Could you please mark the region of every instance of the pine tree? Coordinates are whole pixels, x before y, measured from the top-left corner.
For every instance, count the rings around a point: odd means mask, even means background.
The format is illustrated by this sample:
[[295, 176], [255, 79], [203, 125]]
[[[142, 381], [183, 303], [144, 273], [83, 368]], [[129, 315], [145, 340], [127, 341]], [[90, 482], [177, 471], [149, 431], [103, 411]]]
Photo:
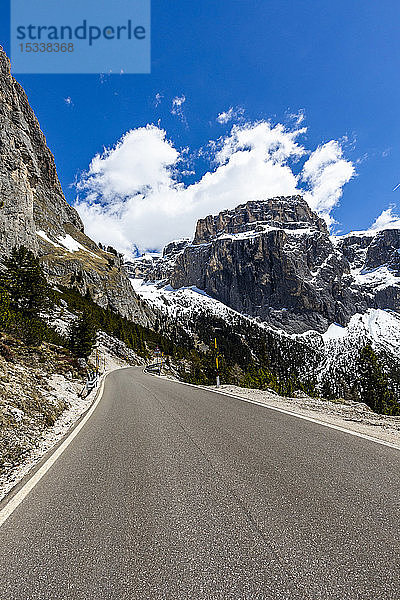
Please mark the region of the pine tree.
[[358, 376], [357, 389], [360, 400], [366, 403], [376, 413], [395, 415], [400, 413], [400, 407], [395, 398], [393, 393], [388, 386], [388, 383], [376, 354], [369, 343], [361, 351], [358, 360]]
[[22, 246], [12, 250], [10, 257], [4, 260], [4, 269], [0, 276], [0, 287], [4, 292], [0, 300], [0, 320], [3, 327], [16, 335], [30, 345], [39, 345], [50, 331], [48, 327], [41, 317], [41, 312], [50, 307], [50, 299], [54, 299], [54, 294], [45, 277], [39, 261], [31, 251]]
[[70, 332], [70, 349], [76, 356], [87, 359], [90, 354], [96, 339], [96, 328], [92, 316], [88, 311], [84, 311], [72, 325]]
[[0, 286], [0, 327], [4, 328], [8, 327], [11, 319], [10, 306], [10, 296], [6, 289]]
[[0, 284], [8, 291], [10, 298], [10, 309], [20, 313], [26, 317], [35, 317], [39, 316], [40, 312], [49, 306], [52, 291], [46, 280], [41, 266], [39, 261], [31, 251], [22, 246], [12, 250], [11, 256], [4, 261], [5, 271], [1, 276]]

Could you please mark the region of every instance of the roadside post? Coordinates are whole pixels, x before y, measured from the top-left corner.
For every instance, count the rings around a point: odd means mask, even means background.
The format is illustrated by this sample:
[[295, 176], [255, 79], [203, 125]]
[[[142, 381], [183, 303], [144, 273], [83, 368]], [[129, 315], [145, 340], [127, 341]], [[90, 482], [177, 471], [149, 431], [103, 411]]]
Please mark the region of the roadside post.
[[216, 383], [218, 389], [220, 386], [219, 364], [218, 352], [217, 339], [215, 336], [214, 341], [215, 352], [216, 368]]
[[158, 368], [158, 374], [161, 375], [162, 358], [162, 354], [159, 348], [157, 347], [156, 346], [154, 353], [156, 360], [156, 365]]

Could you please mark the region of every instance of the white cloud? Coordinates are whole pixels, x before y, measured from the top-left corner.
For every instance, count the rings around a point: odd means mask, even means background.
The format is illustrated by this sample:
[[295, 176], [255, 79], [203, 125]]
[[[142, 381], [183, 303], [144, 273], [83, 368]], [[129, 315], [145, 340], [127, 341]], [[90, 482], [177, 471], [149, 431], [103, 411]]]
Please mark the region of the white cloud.
[[247, 154], [253, 158], [256, 158], [263, 163], [269, 160], [276, 166], [283, 165], [286, 160], [291, 157], [301, 157], [306, 153], [304, 148], [295, 141], [298, 136], [305, 133], [307, 129], [299, 129], [292, 131], [287, 130], [283, 125], [279, 124], [272, 126], [268, 121], [259, 121], [259, 122], [243, 125], [234, 125], [229, 136], [224, 139], [222, 147], [216, 154], [216, 159], [219, 164], [225, 163], [230, 157], [239, 152]]
[[298, 126], [304, 122], [305, 118], [305, 113], [304, 109], [300, 109], [297, 113], [293, 113], [289, 114], [289, 118], [293, 120], [294, 121], [296, 126]]
[[[295, 174], [294, 164], [304, 159], [308, 151], [297, 141], [306, 129], [287, 130], [283, 125], [261, 121], [256, 123], [233, 126], [230, 134], [209, 146], [213, 156], [213, 166], [199, 181], [187, 186], [178, 182], [180, 174], [188, 170], [185, 161], [187, 149], [178, 151], [167, 138], [165, 131], [153, 125], [127, 132], [115, 146], [94, 157], [87, 171], [77, 185], [79, 196], [76, 206], [83, 220], [88, 234], [97, 241], [109, 244], [129, 255], [134, 244], [141, 251], [160, 248], [172, 239], [192, 236], [197, 219], [249, 201], [305, 192], [310, 203], [322, 213], [328, 214], [341, 195], [341, 187], [354, 173], [354, 167], [342, 157], [338, 142], [330, 142], [317, 149], [308, 159], [301, 174]], [[299, 188], [301, 178], [308, 183], [307, 191]]]
[[233, 109], [235, 108], [231, 107], [226, 111], [222, 112], [217, 116], [216, 120], [221, 124], [226, 124], [231, 121], [235, 119], [239, 119], [243, 117], [244, 112], [244, 108], [239, 108]]
[[388, 209], [384, 210], [378, 218], [374, 222], [368, 230], [370, 232], [376, 232], [388, 229], [400, 229], [400, 215], [394, 214], [394, 207], [390, 206]]
[[181, 96], [178, 96], [174, 98], [173, 97], [172, 103], [171, 114], [175, 115], [176, 116], [186, 125], [187, 125], [187, 121], [183, 110], [183, 105], [185, 104], [186, 100], [185, 94]]
[[101, 155], [97, 154], [91, 161], [88, 172], [78, 185], [78, 189], [85, 190], [100, 196], [106, 202], [114, 201], [116, 197], [121, 199], [141, 193], [146, 194], [146, 191], [168, 186], [171, 181], [171, 168], [178, 161], [179, 153], [166, 138], [166, 132], [155, 126], [150, 125], [129, 131], [120, 139], [114, 148], [105, 150]]
[[343, 152], [339, 142], [332, 140], [320, 146], [312, 153], [304, 165], [302, 173], [302, 180], [309, 185], [309, 189], [304, 196], [311, 208], [321, 214], [330, 225], [333, 221], [330, 215], [333, 208], [338, 204], [343, 192], [343, 187], [355, 174], [355, 169], [353, 163], [343, 158]]
[[71, 97], [67, 96], [69, 97], [64, 98], [64, 101], [67, 106], [73, 106], [73, 102], [71, 98]]
[[159, 106], [161, 104], [163, 97], [164, 96], [160, 93], [156, 93], [155, 97], [154, 102], [155, 107]]
[[178, 109], [186, 102], [186, 98], [184, 94], [181, 96], [174, 97], [172, 101], [173, 109]]
[[220, 123], [223, 124], [225, 124], [232, 120], [234, 114], [234, 110], [232, 106], [228, 111], [223, 112], [218, 115], [216, 120]]

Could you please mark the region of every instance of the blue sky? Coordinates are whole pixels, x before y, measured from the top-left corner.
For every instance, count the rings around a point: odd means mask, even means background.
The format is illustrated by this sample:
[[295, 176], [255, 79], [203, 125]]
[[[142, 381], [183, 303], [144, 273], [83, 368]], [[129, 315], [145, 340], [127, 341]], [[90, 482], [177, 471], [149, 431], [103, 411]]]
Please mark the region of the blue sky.
[[[382, 211], [399, 200], [400, 190], [391, 192], [400, 181], [400, 122], [398, 116], [400, 101], [400, 5], [397, 1], [291, 0], [205, 0], [190, 2], [172, 1], [152, 2], [152, 73], [148, 75], [36, 75], [16, 76], [27, 92], [55, 158], [63, 189], [69, 202], [74, 202], [76, 192], [70, 185], [89, 165], [93, 157], [105, 147], [111, 147], [129, 130], [153, 124], [163, 129], [177, 151], [188, 148], [191, 174], [179, 178], [191, 184], [213, 168], [204, 152], [200, 157], [195, 153], [210, 141], [229, 135], [234, 120], [222, 125], [216, 119], [217, 115], [230, 108], [239, 109], [239, 124], [268, 120], [294, 128], [294, 119], [288, 116], [303, 111], [306, 131], [298, 140], [309, 152], [331, 140], [339, 140], [345, 159], [354, 163], [356, 174], [343, 188], [343, 196], [332, 214], [343, 231], [367, 228]], [[0, 40], [5, 49], [9, 51], [8, 10], [4, 1], [0, 29]], [[172, 111], [173, 98], [186, 98], [179, 110]], [[158, 93], [162, 102], [155, 101]]]

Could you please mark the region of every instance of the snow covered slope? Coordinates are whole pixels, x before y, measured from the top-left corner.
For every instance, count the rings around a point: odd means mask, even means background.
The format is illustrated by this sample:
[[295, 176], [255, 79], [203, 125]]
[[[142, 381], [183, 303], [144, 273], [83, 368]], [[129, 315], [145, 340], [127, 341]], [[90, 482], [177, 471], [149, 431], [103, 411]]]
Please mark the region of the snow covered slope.
[[[367, 344], [371, 345], [381, 360], [385, 371], [391, 380], [393, 389], [400, 393], [399, 378], [400, 359], [399, 355], [400, 345], [400, 316], [392, 310], [370, 309], [363, 314], [355, 314], [345, 328], [333, 323], [322, 336], [323, 350], [324, 357], [319, 367], [318, 374], [319, 384], [322, 390], [325, 382], [336, 395], [346, 395], [357, 377], [357, 361], [361, 349]], [[313, 335], [312, 343], [317, 342]]]
[[366, 313], [354, 315], [346, 327], [342, 327], [336, 324], [332, 324], [322, 336], [325, 345], [329, 348], [346, 343], [350, 340], [358, 340], [361, 338], [370, 343], [379, 350], [383, 348], [395, 352], [400, 348], [400, 316], [391, 310], [369, 309]]
[[203, 291], [194, 286], [175, 290], [169, 285], [163, 285], [159, 283], [146, 282], [142, 279], [130, 279], [133, 288], [139, 297], [147, 303], [152, 309], [156, 309], [165, 314], [171, 319], [178, 322], [183, 325], [185, 323], [190, 324], [190, 321], [194, 314], [199, 313], [205, 314], [226, 320], [227, 323], [234, 324], [238, 321], [244, 318], [241, 314], [208, 295]]
[[323, 334], [313, 330], [300, 334], [289, 333], [271, 326], [257, 318], [244, 315], [232, 309], [195, 287], [183, 288], [175, 290], [169, 285], [158, 284], [146, 282], [142, 279], [131, 279], [132, 286], [141, 299], [154, 310], [166, 315], [169, 320], [179, 323], [188, 333], [201, 339], [205, 345], [210, 341], [202, 338], [197, 326], [200, 317], [218, 330], [222, 321], [236, 336], [240, 346], [242, 336], [249, 336], [249, 327], [253, 335], [270, 343], [272, 339], [279, 348], [285, 347], [284, 355], [287, 361], [291, 360], [291, 354], [296, 355], [301, 351], [306, 358], [304, 364], [299, 367], [298, 375], [306, 379], [314, 376], [317, 389], [323, 394], [329, 389], [330, 395], [348, 397], [351, 393], [351, 389], [357, 377], [357, 362], [360, 351], [366, 344], [370, 344], [382, 360], [387, 374], [393, 378], [393, 387], [397, 389], [397, 373], [400, 368], [400, 316], [391, 310], [369, 309], [363, 314], [358, 313], [353, 316], [347, 326], [343, 327], [333, 322]]

